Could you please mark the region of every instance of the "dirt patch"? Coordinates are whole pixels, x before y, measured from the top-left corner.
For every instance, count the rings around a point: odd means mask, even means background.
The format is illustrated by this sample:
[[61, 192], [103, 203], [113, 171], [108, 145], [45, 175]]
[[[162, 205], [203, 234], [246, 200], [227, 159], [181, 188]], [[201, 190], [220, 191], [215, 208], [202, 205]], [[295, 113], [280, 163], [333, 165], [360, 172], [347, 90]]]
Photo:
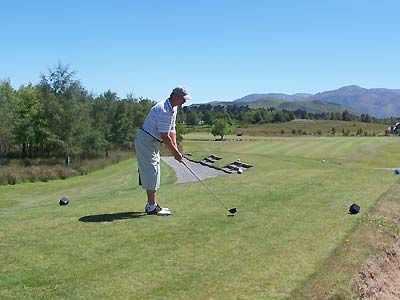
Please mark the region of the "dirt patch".
[[400, 299], [400, 205], [400, 184], [395, 184], [382, 198], [379, 204], [375, 209], [374, 214], [369, 216], [369, 220], [374, 224], [376, 229], [374, 235], [370, 242], [375, 244], [377, 250], [366, 262], [356, 276], [354, 288], [356, 288], [358, 299], [369, 299], [389, 300]]
[[357, 290], [358, 288], [359, 299], [370, 299], [389, 300], [400, 299], [400, 239], [394, 236], [395, 242], [393, 246], [383, 246], [382, 255], [371, 258], [360, 273], [356, 281]]

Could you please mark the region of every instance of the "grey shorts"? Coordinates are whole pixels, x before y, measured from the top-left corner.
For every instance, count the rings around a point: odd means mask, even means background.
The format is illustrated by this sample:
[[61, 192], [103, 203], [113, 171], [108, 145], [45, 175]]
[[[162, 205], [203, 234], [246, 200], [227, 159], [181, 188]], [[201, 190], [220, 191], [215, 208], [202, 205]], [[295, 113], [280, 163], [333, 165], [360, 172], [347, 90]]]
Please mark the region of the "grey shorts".
[[142, 187], [147, 190], [157, 190], [160, 186], [160, 155], [159, 151], [161, 143], [143, 131], [139, 129], [136, 134], [134, 142], [138, 164], [138, 166]]

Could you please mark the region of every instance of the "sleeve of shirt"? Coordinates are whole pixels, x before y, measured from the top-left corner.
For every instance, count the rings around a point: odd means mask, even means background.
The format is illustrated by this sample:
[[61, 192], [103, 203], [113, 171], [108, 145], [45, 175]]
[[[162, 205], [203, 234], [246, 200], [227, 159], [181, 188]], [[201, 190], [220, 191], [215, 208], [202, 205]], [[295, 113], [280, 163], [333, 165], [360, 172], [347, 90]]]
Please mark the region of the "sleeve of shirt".
[[172, 120], [171, 129], [175, 129], [176, 125], [176, 120], [177, 112], [175, 109], [174, 112]]
[[166, 112], [162, 111], [164, 112], [159, 112], [157, 119], [158, 131], [164, 133], [168, 133], [171, 129], [175, 123], [174, 119], [174, 115], [172, 115], [168, 112]]

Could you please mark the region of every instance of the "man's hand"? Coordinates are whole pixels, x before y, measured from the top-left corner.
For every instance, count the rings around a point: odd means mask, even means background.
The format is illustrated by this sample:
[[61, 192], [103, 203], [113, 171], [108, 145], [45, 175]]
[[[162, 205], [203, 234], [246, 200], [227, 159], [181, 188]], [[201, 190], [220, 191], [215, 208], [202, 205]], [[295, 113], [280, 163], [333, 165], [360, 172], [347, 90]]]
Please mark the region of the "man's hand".
[[177, 161], [180, 162], [182, 161], [182, 157], [183, 157], [181, 153], [179, 152], [177, 152], [174, 156]]
[[172, 134], [172, 139], [171, 136], [169, 133], [163, 133], [161, 132], [160, 134], [162, 139], [165, 144], [170, 150], [174, 157], [178, 162], [181, 162], [182, 160], [182, 155], [179, 150], [174, 139], [174, 134]]

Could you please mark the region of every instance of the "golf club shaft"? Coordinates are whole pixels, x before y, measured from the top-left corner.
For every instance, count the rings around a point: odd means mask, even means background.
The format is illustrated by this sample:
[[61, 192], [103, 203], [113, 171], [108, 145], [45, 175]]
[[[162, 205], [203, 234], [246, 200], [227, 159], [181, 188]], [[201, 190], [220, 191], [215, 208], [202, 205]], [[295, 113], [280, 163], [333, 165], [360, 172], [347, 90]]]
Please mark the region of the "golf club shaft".
[[229, 211], [228, 207], [225, 205], [224, 204], [213, 192], [200, 178], [182, 159], [181, 163], [197, 178], [203, 185], [214, 197], [221, 205]]

